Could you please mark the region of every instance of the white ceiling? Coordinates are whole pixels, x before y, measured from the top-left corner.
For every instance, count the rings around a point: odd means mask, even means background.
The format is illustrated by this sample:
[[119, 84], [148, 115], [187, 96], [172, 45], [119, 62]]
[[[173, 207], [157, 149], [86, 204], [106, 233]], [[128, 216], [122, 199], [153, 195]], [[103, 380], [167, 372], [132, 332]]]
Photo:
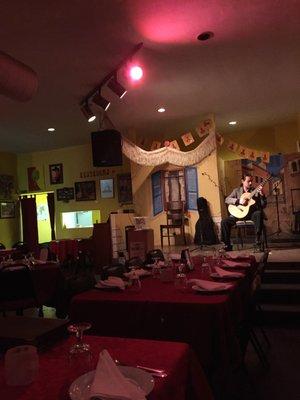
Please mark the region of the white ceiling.
[[[300, 2], [296, 0], [156, 0], [42, 0], [0, 0], [0, 50], [25, 63], [37, 72], [39, 79], [39, 90], [31, 101], [22, 104], [0, 95], [0, 151], [23, 152], [50, 149], [86, 143], [90, 140], [89, 132], [97, 129], [97, 123], [88, 124], [78, 106], [83, 97], [123, 60], [137, 43], [143, 41], [144, 45], [135, 58], [144, 68], [144, 79], [137, 85], [128, 84], [124, 78], [125, 70], [120, 70], [119, 78], [130, 90], [121, 101], [106, 87], [102, 92], [113, 102], [107, 114], [117, 129], [124, 133], [132, 127], [142, 136], [163, 134], [167, 137], [194, 128], [201, 117], [211, 112], [215, 113], [219, 132], [225, 132], [231, 129], [245, 129], [294, 119], [300, 109]], [[198, 41], [197, 36], [204, 31], [214, 31], [214, 38], [205, 42]], [[161, 104], [168, 110], [162, 115], [156, 111]], [[228, 126], [229, 120], [236, 120], [240, 123], [234, 128]], [[57, 131], [51, 135], [46, 129], [52, 125]]]

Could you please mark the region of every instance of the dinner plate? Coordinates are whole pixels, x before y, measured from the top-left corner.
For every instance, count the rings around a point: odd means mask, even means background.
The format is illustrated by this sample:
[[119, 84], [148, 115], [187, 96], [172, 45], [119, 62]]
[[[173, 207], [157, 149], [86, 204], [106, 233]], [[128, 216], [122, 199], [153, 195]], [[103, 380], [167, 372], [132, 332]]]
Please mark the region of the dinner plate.
[[[153, 390], [154, 386], [154, 380], [151, 374], [140, 369], [134, 367], [122, 366], [117, 366], [122, 373], [130, 382], [135, 384], [141, 388], [145, 393], [146, 396]], [[88, 400], [90, 395], [90, 390], [93, 379], [95, 374], [95, 370], [94, 370], [82, 375], [75, 380], [70, 386], [69, 390], [69, 394], [72, 400]]]
[[221, 276], [217, 273], [212, 273], [211, 272], [210, 277], [217, 279], [224, 279], [228, 280], [233, 278], [234, 279], [242, 278], [244, 276], [239, 274], [234, 273], [230, 274], [231, 275]]

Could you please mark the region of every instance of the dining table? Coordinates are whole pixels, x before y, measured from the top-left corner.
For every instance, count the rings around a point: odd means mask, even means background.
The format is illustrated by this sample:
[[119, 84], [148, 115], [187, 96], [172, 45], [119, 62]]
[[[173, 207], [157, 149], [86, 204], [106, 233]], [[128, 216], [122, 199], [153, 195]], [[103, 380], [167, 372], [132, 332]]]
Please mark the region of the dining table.
[[[214, 400], [204, 373], [193, 352], [189, 345], [184, 343], [125, 338], [85, 335], [84, 342], [89, 344], [93, 355], [91, 369], [95, 369], [99, 353], [106, 348], [113, 360], [117, 359], [126, 365], [134, 368], [138, 365], [163, 370], [165, 377], [152, 376], [148, 371], [147, 377], [154, 380], [154, 386], [147, 396], [147, 400]], [[70, 400], [69, 391], [71, 383], [81, 376], [82, 371], [72, 367], [69, 356], [69, 350], [75, 339], [69, 337], [56, 343], [45, 351], [39, 351], [39, 372], [35, 381], [26, 386], [8, 386], [5, 379], [5, 369], [4, 356], [0, 361], [0, 398], [12, 400]], [[86, 400], [89, 398], [77, 397], [76, 399]], [[76, 400], [72, 396], [71, 400]]]
[[[239, 270], [243, 272], [243, 278], [232, 280], [232, 285], [229, 290], [217, 292], [197, 291], [190, 286], [186, 289], [180, 290], [171, 282], [165, 282], [153, 276], [146, 277], [141, 280], [141, 287], [139, 291], [128, 288], [124, 290], [112, 289], [99, 289], [95, 288], [76, 295], [72, 299], [70, 309], [70, 320], [75, 321], [87, 321], [92, 324], [91, 333], [93, 334], [186, 342], [191, 345], [206, 371], [229, 368], [240, 365], [242, 355], [237, 331], [240, 322], [245, 316], [251, 290], [252, 279], [257, 263], [253, 256], [248, 259], [250, 267]], [[203, 272], [200, 258], [194, 257], [193, 261], [195, 269], [187, 274], [188, 279], [203, 279]], [[208, 280], [212, 280], [208, 273], [204, 278]]]

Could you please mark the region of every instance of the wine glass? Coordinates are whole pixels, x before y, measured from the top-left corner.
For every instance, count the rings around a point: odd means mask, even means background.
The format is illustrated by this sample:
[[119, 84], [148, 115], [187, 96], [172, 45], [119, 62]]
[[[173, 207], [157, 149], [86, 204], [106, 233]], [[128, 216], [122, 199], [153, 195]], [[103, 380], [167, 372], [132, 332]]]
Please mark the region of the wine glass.
[[83, 343], [83, 332], [91, 328], [91, 324], [87, 322], [81, 322], [79, 323], [75, 323], [68, 326], [68, 332], [75, 333], [76, 341], [69, 349], [69, 363], [72, 370], [78, 374], [84, 374], [92, 369], [92, 354], [89, 343]]

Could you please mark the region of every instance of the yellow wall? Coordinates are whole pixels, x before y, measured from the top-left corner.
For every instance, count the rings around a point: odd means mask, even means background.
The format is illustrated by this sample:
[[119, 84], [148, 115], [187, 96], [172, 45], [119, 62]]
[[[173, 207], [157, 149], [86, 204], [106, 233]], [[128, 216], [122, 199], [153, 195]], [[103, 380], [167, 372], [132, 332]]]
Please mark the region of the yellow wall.
[[[265, 127], [248, 130], [233, 130], [224, 134], [224, 139], [231, 139], [237, 143], [247, 147], [255, 149], [255, 150], [268, 151], [272, 154], [281, 153], [285, 154], [297, 152], [296, 141], [300, 139], [300, 122], [293, 121], [275, 125], [270, 127]], [[238, 155], [227, 150], [224, 143], [220, 148], [219, 155], [225, 160], [231, 160], [240, 158]]]
[[[115, 211], [122, 208], [132, 208], [132, 205], [128, 205], [120, 206], [118, 202], [117, 189], [117, 174], [128, 173], [130, 169], [129, 161], [123, 155], [123, 166], [118, 167], [100, 168], [94, 168], [92, 161], [92, 151], [90, 143], [85, 145], [71, 147], [48, 151], [22, 154], [18, 155], [18, 165], [19, 187], [21, 191], [28, 191], [27, 172], [27, 167], [36, 167], [40, 173], [40, 178], [38, 182], [41, 191], [54, 191], [56, 200], [56, 189], [66, 187], [74, 187], [74, 182], [89, 181], [96, 181], [96, 201], [78, 201], [72, 200], [67, 203], [60, 201], [55, 201], [56, 213], [56, 236], [58, 239], [65, 238], [76, 238], [80, 237], [85, 238], [91, 236], [92, 232], [92, 228], [71, 229], [62, 229], [61, 213], [69, 211], [92, 210], [100, 210], [102, 222], [107, 220], [111, 211]], [[108, 178], [114, 178], [114, 189], [115, 191], [113, 199], [102, 199], [100, 196], [100, 179], [105, 179]], [[63, 184], [51, 185], [49, 179], [49, 165], [63, 163]], [[90, 176], [80, 177], [81, 172], [91, 172]], [[102, 172], [102, 176], [93, 176], [92, 172], [98, 172]], [[105, 174], [107, 169], [110, 174]]]
[[12, 245], [20, 239], [19, 234], [19, 205], [18, 198], [16, 194], [17, 182], [17, 157], [15, 154], [0, 152], [0, 174], [8, 175], [12, 175], [14, 178], [14, 183], [15, 187], [12, 194], [12, 199], [0, 199], [0, 201], [14, 201], [16, 206], [15, 208], [16, 212], [15, 218], [3, 219], [0, 218], [0, 242], [4, 244], [8, 248], [12, 247]]
[[[155, 168], [140, 166], [134, 163], [131, 163], [131, 169], [133, 192], [135, 208], [137, 215], [149, 217], [149, 228], [154, 229], [154, 236], [155, 246], [160, 245], [160, 224], [166, 224], [166, 214], [163, 212], [153, 217], [151, 178], [151, 174], [158, 170], [163, 170], [165, 166], [160, 166]], [[205, 172], [219, 186], [219, 176], [217, 166], [217, 154], [215, 150], [211, 155], [205, 158], [197, 167], [198, 176], [199, 196], [204, 197], [207, 199], [210, 205], [212, 216], [216, 222], [219, 222], [221, 215], [221, 206], [219, 190], [209, 179], [207, 175], [201, 175]], [[189, 211], [189, 220], [186, 229], [187, 236], [189, 236], [190, 242], [193, 242], [195, 231], [195, 225], [198, 219], [198, 211]], [[167, 242], [165, 238], [165, 243]]]

